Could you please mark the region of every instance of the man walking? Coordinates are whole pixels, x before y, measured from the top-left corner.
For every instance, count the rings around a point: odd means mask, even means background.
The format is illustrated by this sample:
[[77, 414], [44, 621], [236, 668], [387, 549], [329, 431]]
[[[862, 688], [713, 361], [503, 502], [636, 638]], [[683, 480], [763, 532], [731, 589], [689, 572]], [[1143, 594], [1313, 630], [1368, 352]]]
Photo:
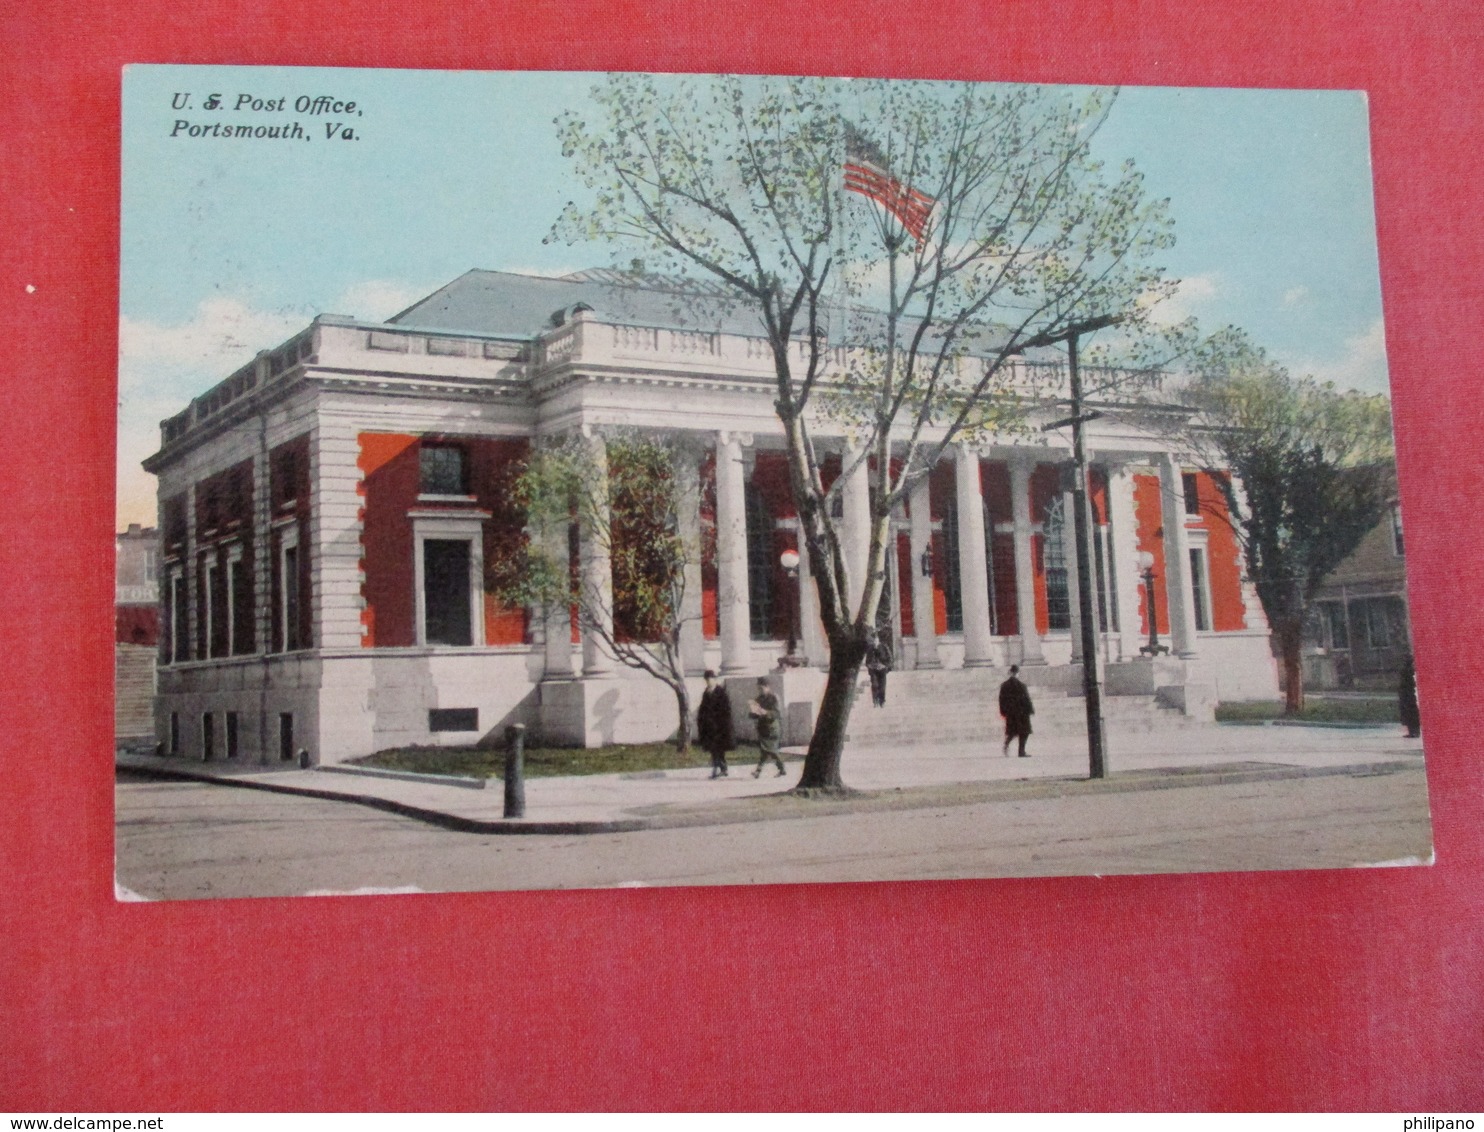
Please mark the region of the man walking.
[[879, 708], [884, 706], [886, 691], [886, 678], [892, 667], [893, 657], [891, 647], [878, 630], [872, 630], [868, 638], [866, 657], [866, 665], [869, 676], [873, 705]]
[[748, 704], [749, 713], [754, 720], [760, 751], [759, 761], [752, 777], [759, 777], [765, 764], [771, 758], [777, 767], [779, 777], [787, 774], [780, 752], [781, 726], [781, 712], [778, 699], [771, 690], [770, 681], [765, 677], [759, 677], [758, 682], [758, 696]]
[[1011, 665], [1009, 677], [1001, 684], [999, 691], [999, 711], [1005, 721], [1005, 736], [1002, 754], [1008, 758], [1010, 741], [1018, 738], [1018, 757], [1027, 757], [1026, 740], [1032, 734], [1031, 717], [1034, 713], [1034, 708], [1025, 684], [1018, 679], [1018, 666]]
[[712, 765], [711, 779], [728, 776], [727, 752], [735, 747], [731, 704], [725, 687], [718, 683], [716, 671], [708, 669], [704, 672], [705, 686], [697, 714], [698, 743], [711, 755]]

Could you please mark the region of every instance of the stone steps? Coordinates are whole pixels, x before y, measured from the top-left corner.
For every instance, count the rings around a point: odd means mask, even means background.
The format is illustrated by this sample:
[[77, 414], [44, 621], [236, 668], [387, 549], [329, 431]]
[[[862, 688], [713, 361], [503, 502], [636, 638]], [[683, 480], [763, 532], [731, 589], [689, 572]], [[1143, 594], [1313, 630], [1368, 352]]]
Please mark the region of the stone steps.
[[[862, 744], [923, 743], [982, 743], [997, 740], [1003, 733], [1003, 721], [998, 712], [998, 688], [1006, 673], [992, 669], [892, 673], [887, 680], [887, 704], [880, 709], [871, 705], [868, 686], [863, 679], [851, 717], [847, 739]], [[1135, 695], [1103, 696], [1103, 716], [1109, 729], [1124, 733], [1144, 734], [1184, 729], [1194, 724], [1179, 711], [1159, 705], [1153, 696]], [[1080, 695], [1071, 694], [1063, 669], [1060, 681], [1055, 686], [1030, 686], [1036, 709], [1032, 727], [1043, 734], [1079, 731], [1085, 727], [1085, 702]]]
[[116, 646], [115, 667], [115, 731], [118, 738], [134, 738], [152, 736], [154, 729], [153, 706], [156, 651], [153, 647], [121, 644]]

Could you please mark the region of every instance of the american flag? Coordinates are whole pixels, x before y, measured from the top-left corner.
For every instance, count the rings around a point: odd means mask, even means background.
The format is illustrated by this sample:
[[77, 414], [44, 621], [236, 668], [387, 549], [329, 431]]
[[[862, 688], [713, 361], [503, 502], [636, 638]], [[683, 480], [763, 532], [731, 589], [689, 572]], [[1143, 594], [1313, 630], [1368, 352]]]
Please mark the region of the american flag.
[[897, 179], [889, 170], [880, 150], [851, 125], [846, 124], [845, 132], [844, 188], [879, 202], [921, 246], [925, 241], [935, 200]]

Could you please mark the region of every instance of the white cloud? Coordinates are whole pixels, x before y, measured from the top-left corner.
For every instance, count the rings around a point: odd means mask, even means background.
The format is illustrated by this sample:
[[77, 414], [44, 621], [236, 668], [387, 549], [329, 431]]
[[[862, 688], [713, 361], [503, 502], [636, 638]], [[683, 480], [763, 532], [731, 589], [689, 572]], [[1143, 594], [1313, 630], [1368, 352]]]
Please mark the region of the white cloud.
[[358, 319], [380, 321], [400, 312], [433, 291], [433, 287], [416, 287], [388, 280], [368, 280], [350, 286], [337, 297], [325, 313], [344, 314]]
[[288, 310], [272, 312], [255, 309], [237, 297], [217, 296], [201, 301], [190, 319], [182, 323], [167, 324], [121, 316], [119, 330], [120, 390], [125, 397], [145, 390], [163, 391], [190, 374], [199, 380], [198, 393], [251, 358], [258, 350], [274, 346], [308, 321], [303, 312]]
[[1310, 292], [1308, 287], [1304, 285], [1298, 285], [1285, 291], [1282, 297], [1282, 302], [1284, 306], [1292, 306], [1297, 304], [1307, 298]]
[[1379, 317], [1363, 333], [1346, 338], [1342, 352], [1338, 358], [1300, 360], [1289, 367], [1296, 372], [1310, 375], [1318, 380], [1333, 382], [1339, 389], [1354, 389], [1371, 393], [1388, 391], [1388, 370], [1386, 358], [1384, 322]]
[[1150, 321], [1159, 326], [1174, 326], [1199, 313], [1201, 308], [1220, 293], [1219, 276], [1215, 274], [1202, 274], [1190, 276], [1180, 280], [1174, 294], [1152, 306], [1150, 313]]

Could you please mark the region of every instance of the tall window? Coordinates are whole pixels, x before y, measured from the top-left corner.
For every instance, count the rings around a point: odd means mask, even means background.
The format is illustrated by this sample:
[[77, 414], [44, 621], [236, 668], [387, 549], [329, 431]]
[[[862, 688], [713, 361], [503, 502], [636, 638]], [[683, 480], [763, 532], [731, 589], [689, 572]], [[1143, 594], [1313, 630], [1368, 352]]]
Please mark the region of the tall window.
[[1372, 649], [1381, 649], [1390, 647], [1392, 639], [1391, 624], [1387, 599], [1367, 599], [1362, 604], [1367, 646]]
[[169, 662], [176, 663], [189, 659], [188, 636], [188, 589], [183, 570], [177, 567], [171, 573], [168, 581], [169, 651]]
[[1189, 516], [1195, 516], [1200, 514], [1198, 476], [1194, 473], [1182, 473], [1181, 477], [1185, 514]]
[[221, 626], [221, 608], [218, 592], [220, 573], [217, 562], [214, 556], [205, 559], [205, 623], [202, 655], [208, 657], [220, 656], [221, 650], [218, 646]]
[[230, 551], [227, 567], [228, 655], [237, 655], [251, 651], [253, 644], [250, 575], [244, 567], [241, 547], [237, 546]]
[[297, 528], [289, 527], [284, 530], [280, 554], [279, 570], [280, 580], [280, 638], [285, 652], [301, 648], [300, 572], [300, 549], [297, 542]]
[[420, 489], [423, 494], [444, 495], [466, 495], [468, 490], [466, 450], [456, 445], [423, 443], [420, 448]]
[[1043, 523], [1043, 555], [1049, 630], [1069, 630], [1071, 626], [1068, 572], [1064, 544], [1065, 515], [1062, 495], [1055, 495], [1048, 506]]
[[473, 643], [471, 613], [471, 565], [470, 542], [465, 539], [429, 539], [423, 540], [425, 640], [428, 644], [467, 646]]
[[947, 632], [963, 632], [963, 613], [961, 567], [959, 555], [959, 528], [956, 497], [943, 500], [941, 528], [943, 557], [942, 570], [945, 607], [945, 627]]
[[1205, 550], [1191, 547], [1189, 552], [1191, 581], [1195, 619], [1195, 630], [1200, 631], [1209, 631], [1211, 627], [1211, 618], [1209, 606], [1209, 584], [1206, 569]]
[[1393, 554], [1399, 557], [1404, 556], [1404, 542], [1401, 511], [1399, 505], [1394, 505], [1391, 509], [1391, 523]]
[[749, 482], [745, 489], [750, 628], [751, 638], [766, 640], [772, 638], [772, 621], [774, 594], [774, 519], [760, 490]]
[[1337, 602], [1324, 602], [1320, 606], [1328, 628], [1328, 642], [1327, 647], [1344, 650], [1349, 648], [1349, 634], [1344, 604]]

